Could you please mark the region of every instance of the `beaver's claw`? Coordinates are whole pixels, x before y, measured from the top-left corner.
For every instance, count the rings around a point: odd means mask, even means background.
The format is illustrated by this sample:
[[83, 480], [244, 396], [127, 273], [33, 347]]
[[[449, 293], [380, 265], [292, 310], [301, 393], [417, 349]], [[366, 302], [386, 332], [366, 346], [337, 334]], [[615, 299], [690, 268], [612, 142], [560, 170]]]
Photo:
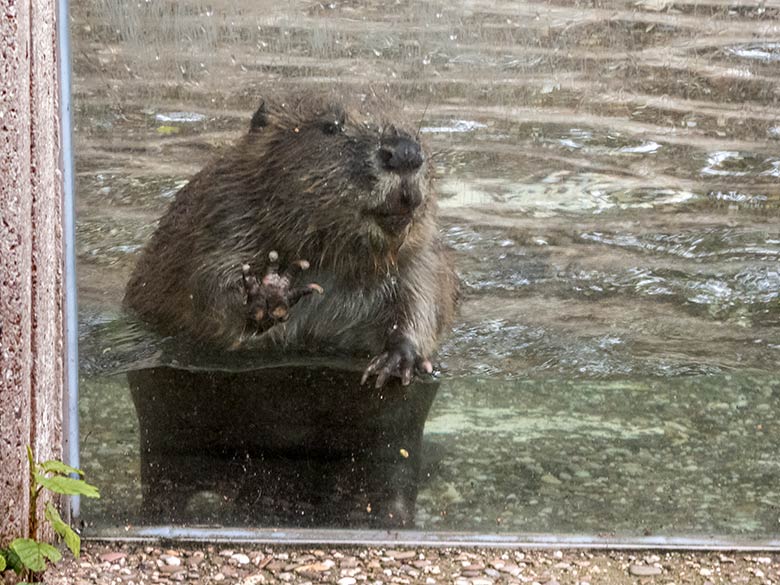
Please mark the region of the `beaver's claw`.
[[361, 384], [365, 384], [369, 377], [376, 375], [375, 388], [381, 388], [390, 377], [397, 377], [401, 379], [402, 385], [406, 386], [410, 384], [415, 374], [432, 373], [433, 369], [431, 361], [417, 354], [412, 343], [408, 340], [403, 340], [371, 360], [362, 377]]
[[261, 328], [285, 321], [289, 318], [289, 311], [301, 298], [315, 292], [323, 294], [323, 289], [319, 284], [311, 283], [300, 287], [290, 288], [291, 282], [300, 272], [309, 268], [309, 263], [305, 260], [296, 260], [281, 274], [279, 274], [278, 254], [273, 251], [269, 253], [269, 264], [264, 277], [259, 281], [248, 264], [242, 265], [243, 282], [246, 295], [247, 318]]

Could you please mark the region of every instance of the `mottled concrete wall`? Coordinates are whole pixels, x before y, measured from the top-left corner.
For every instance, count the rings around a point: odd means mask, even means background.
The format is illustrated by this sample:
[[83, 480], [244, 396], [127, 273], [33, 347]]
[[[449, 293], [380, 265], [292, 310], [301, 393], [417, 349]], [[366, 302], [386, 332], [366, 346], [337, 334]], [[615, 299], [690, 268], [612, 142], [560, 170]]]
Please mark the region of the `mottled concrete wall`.
[[0, 0], [0, 542], [23, 532], [27, 514], [28, 490], [25, 445], [31, 445], [39, 459], [61, 458], [63, 359], [61, 190], [56, 45], [56, 3], [48, 0]]

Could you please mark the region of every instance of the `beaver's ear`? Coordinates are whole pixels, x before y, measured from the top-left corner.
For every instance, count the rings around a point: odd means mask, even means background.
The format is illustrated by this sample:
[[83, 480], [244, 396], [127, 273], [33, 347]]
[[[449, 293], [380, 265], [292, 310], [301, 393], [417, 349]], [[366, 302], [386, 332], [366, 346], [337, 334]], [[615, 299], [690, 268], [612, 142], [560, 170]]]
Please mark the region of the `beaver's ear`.
[[265, 100], [261, 100], [259, 107], [253, 115], [250, 124], [250, 132], [258, 131], [267, 126], [269, 121], [268, 116], [268, 108]]

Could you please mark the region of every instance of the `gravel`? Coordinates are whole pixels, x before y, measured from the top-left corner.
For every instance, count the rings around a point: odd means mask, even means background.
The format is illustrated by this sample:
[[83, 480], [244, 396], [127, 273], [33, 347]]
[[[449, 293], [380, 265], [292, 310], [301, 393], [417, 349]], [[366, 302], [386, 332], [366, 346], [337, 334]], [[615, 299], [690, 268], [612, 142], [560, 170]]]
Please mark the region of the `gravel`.
[[632, 583], [668, 585], [675, 584], [713, 585], [724, 584], [771, 584], [780, 582], [780, 555], [763, 553], [673, 552], [514, 550], [431, 548], [401, 549], [375, 548], [300, 548], [258, 545], [226, 548], [214, 545], [160, 545], [87, 542], [79, 559], [67, 558], [46, 574], [45, 582], [54, 585], [139, 585], [149, 583], [179, 583], [257, 585], [270, 583], [359, 585], [422, 584], [496, 585], [501, 584], [587, 585]]

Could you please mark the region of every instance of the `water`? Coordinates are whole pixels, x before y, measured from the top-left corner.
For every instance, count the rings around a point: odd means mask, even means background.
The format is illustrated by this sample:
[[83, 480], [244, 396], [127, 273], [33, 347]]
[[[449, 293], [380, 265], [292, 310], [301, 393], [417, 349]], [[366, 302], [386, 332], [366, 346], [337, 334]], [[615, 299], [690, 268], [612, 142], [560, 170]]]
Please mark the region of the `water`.
[[[693, 535], [777, 536], [780, 518], [778, 409], [780, 352], [780, 68], [780, 5], [774, 2], [534, 2], [479, 1], [460, 5], [440, 2], [330, 2], [121, 3], [105, 0], [73, 2], [78, 210], [79, 297], [82, 320], [82, 456], [88, 477], [103, 488], [103, 500], [84, 502], [84, 519], [95, 528], [145, 523], [138, 422], [125, 376], [110, 371], [173, 360], [157, 343], [121, 322], [118, 303], [138, 252], [176, 191], [223, 146], [243, 132], [262, 94], [337, 85], [347, 92], [364, 91], [369, 84], [390, 88], [434, 149], [444, 239], [454, 250], [464, 293], [455, 329], [440, 349], [441, 377], [420, 447], [421, 472], [417, 486], [415, 528], [438, 530]], [[196, 494], [181, 522], [275, 525], [291, 519], [274, 515], [246, 518], [229, 489]]]

